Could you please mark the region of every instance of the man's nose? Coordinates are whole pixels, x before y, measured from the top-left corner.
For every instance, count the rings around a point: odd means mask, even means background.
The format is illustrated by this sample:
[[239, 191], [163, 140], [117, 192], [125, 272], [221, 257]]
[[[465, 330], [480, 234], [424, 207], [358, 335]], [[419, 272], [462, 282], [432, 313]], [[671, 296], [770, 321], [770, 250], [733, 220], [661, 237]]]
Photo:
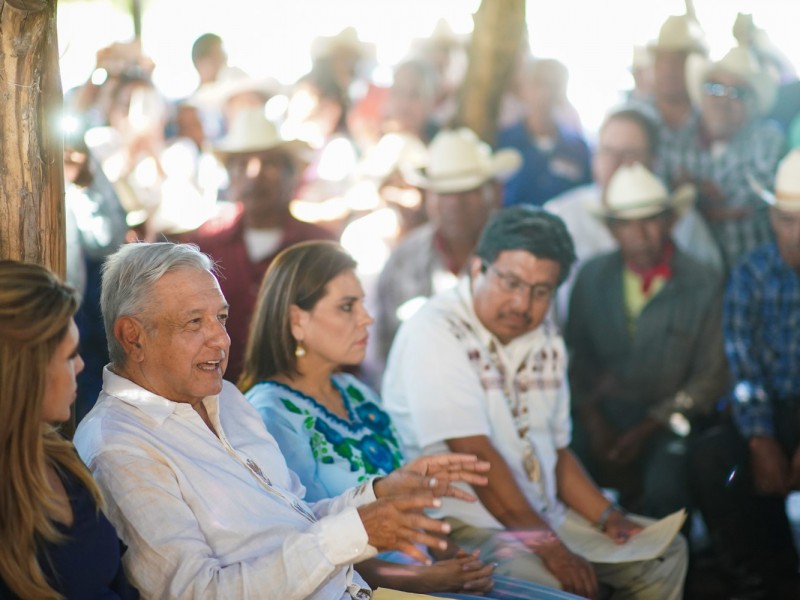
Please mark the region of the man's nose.
[[247, 162], [245, 171], [247, 178], [255, 178], [259, 176], [263, 168], [263, 165], [261, 159], [257, 157], [251, 157]]

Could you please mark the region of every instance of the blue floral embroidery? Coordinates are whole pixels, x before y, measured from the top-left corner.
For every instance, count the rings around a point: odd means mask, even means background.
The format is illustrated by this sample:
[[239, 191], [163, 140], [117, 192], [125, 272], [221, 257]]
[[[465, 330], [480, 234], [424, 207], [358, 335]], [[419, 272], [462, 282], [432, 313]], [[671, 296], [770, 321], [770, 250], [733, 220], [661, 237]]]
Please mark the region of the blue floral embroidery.
[[332, 428], [323, 420], [317, 417], [315, 420], [314, 428], [318, 431], [335, 447], [339, 446], [345, 443], [345, 438], [338, 432]]
[[364, 466], [368, 473], [375, 473], [379, 472], [383, 474], [389, 473], [397, 467], [393, 454], [385, 444], [380, 441], [373, 435], [366, 435], [358, 441], [358, 447], [361, 451], [364, 459]]
[[384, 437], [393, 437], [390, 427], [390, 420], [387, 414], [381, 410], [377, 405], [372, 402], [365, 402], [355, 408], [355, 412], [368, 428], [380, 435]]

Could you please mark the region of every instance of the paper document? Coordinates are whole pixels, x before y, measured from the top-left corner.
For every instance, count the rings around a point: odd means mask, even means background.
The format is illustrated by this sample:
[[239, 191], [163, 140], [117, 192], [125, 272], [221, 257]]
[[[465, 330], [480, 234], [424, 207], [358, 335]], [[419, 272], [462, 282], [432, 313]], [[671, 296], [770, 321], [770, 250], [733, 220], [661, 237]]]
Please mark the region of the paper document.
[[582, 556], [591, 562], [602, 563], [615, 563], [654, 559], [661, 554], [678, 533], [687, 517], [686, 511], [682, 509], [657, 521], [636, 515], [629, 515], [629, 519], [642, 525], [644, 529], [632, 537], [624, 544], [617, 544], [610, 538], [598, 530], [588, 521], [571, 511], [568, 512], [563, 524], [557, 529], [557, 533], [565, 545], [573, 552]]

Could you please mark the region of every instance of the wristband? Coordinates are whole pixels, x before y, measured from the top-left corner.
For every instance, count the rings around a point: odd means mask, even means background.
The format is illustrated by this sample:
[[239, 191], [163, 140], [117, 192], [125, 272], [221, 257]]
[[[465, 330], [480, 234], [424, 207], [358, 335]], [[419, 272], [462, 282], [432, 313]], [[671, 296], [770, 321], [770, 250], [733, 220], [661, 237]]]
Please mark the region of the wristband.
[[601, 513], [597, 521], [596, 526], [600, 531], [605, 532], [607, 523], [611, 515], [615, 511], [625, 514], [619, 506], [612, 502], [601, 512]]

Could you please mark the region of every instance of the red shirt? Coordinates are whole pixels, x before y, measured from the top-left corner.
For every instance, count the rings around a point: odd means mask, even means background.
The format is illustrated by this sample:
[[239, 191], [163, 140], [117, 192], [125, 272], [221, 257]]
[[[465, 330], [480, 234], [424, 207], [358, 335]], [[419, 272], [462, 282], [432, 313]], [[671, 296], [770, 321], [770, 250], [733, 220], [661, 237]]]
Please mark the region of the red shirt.
[[234, 213], [211, 220], [199, 230], [193, 240], [205, 254], [209, 254], [218, 266], [220, 287], [231, 308], [226, 327], [231, 340], [230, 355], [225, 378], [235, 383], [242, 370], [250, 322], [264, 274], [275, 256], [287, 247], [299, 242], [313, 240], [336, 240], [330, 232], [316, 225], [300, 221], [290, 216], [284, 228], [280, 242], [274, 253], [262, 260], [254, 263], [249, 258], [244, 240], [243, 210], [239, 205]]

